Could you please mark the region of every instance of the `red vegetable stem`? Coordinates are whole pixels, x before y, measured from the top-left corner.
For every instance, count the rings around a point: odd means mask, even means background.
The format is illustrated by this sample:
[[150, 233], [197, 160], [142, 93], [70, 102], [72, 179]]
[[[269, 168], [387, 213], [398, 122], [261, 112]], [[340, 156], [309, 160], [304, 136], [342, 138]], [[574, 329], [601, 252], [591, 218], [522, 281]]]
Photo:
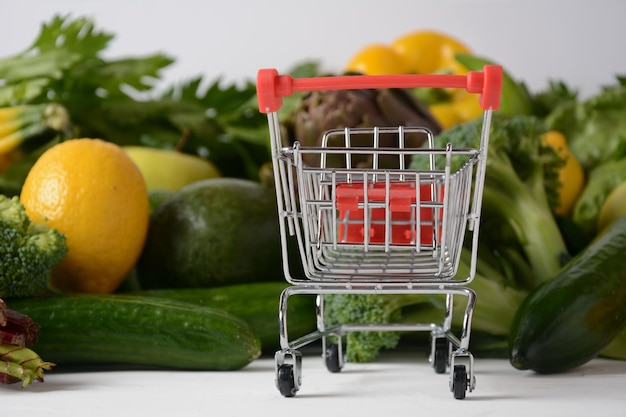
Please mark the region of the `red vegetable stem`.
[[0, 344], [7, 344], [25, 347], [34, 345], [37, 341], [40, 329], [39, 325], [26, 315], [11, 309], [7, 307], [6, 314], [6, 324], [0, 327]]
[[5, 302], [0, 298], [0, 326], [5, 326], [7, 323], [7, 307]]

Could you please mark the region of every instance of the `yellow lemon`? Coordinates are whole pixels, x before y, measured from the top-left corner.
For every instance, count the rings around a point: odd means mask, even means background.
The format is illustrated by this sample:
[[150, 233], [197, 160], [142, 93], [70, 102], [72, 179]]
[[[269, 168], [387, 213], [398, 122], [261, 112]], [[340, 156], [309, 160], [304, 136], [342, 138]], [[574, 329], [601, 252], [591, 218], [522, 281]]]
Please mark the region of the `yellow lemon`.
[[68, 253], [52, 272], [51, 282], [54, 287], [66, 292], [111, 293], [117, 288], [134, 266], [141, 253], [146, 238], [149, 218], [149, 208], [147, 188], [141, 173], [136, 165], [119, 146], [102, 140], [85, 138], [65, 141], [48, 149], [35, 163], [26, 178], [20, 198], [33, 222], [45, 223], [67, 236]]

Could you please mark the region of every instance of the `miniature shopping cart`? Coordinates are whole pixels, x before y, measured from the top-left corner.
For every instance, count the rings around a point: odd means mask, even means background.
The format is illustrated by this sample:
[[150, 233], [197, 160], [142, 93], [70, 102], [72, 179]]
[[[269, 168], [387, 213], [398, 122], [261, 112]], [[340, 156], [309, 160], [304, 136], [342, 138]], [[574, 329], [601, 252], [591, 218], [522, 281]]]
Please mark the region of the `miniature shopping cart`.
[[[257, 87], [259, 109], [268, 116], [281, 237], [285, 278], [289, 284], [279, 299], [280, 349], [275, 355], [277, 388], [284, 397], [294, 396], [301, 387], [302, 359], [300, 348], [321, 338], [326, 366], [330, 372], [339, 372], [345, 363], [342, 336], [351, 331], [430, 331], [431, 344], [430, 359], [437, 374], [450, 369], [449, 387], [455, 398], [460, 399], [475, 388], [473, 357], [469, 350], [470, 327], [477, 294], [467, 286], [474, 277], [482, 196], [492, 111], [498, 109], [501, 95], [502, 71], [499, 66], [487, 65], [483, 70], [462, 75], [423, 74], [366, 76], [357, 75], [298, 78], [280, 74], [274, 69], [262, 69], [258, 72]], [[437, 147], [431, 130], [418, 126], [348, 127], [326, 131], [315, 146], [305, 146], [296, 141], [283, 143], [278, 115], [283, 98], [296, 92], [379, 88], [433, 88], [462, 89], [475, 95], [484, 111], [479, 148], [455, 148], [453, 143]], [[324, 321], [324, 296], [336, 294], [437, 294], [446, 296], [446, 311], [441, 323], [385, 324], [345, 323], [329, 328]], [[289, 297], [298, 294], [316, 295], [317, 330], [293, 340], [288, 337], [287, 305]], [[467, 300], [459, 337], [452, 333], [453, 296], [466, 296]], [[297, 243], [302, 269], [302, 277], [291, 273], [288, 249], [293, 238]], [[470, 276], [456, 276], [463, 245], [471, 247]], [[414, 169], [415, 160], [425, 160]]]

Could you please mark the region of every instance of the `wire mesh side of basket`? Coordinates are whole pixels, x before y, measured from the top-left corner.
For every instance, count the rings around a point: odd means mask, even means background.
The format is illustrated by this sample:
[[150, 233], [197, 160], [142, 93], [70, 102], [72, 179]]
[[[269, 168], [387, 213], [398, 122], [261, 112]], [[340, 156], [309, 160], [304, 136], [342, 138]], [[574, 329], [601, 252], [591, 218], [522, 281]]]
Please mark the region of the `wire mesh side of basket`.
[[[282, 188], [290, 232], [297, 236], [305, 275], [310, 279], [325, 281], [397, 281], [448, 280], [454, 278], [466, 228], [472, 190], [473, 169], [478, 158], [479, 151], [475, 149], [433, 148], [432, 133], [423, 128], [394, 128], [333, 129], [325, 134], [319, 146], [305, 147], [296, 142], [293, 147], [284, 148], [276, 158], [282, 177]], [[382, 134], [398, 136], [395, 146], [381, 148], [379, 138]], [[423, 134], [426, 138], [417, 145], [407, 146], [406, 134]], [[451, 161], [455, 158], [465, 161], [458, 170], [451, 171]], [[417, 163], [421, 168], [410, 168]]]

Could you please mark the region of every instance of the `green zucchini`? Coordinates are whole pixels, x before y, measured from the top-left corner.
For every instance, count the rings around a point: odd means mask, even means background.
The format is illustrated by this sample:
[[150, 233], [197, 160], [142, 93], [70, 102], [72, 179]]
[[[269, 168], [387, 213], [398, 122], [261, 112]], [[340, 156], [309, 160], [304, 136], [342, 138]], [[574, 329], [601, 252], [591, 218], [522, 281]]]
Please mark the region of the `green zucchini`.
[[626, 215], [618, 219], [598, 238], [568, 262], [554, 278], [532, 291], [520, 306], [513, 321], [509, 342], [509, 358], [514, 367], [522, 370], [529, 369], [539, 373], [554, 373], [567, 371], [584, 364], [598, 355], [626, 325]]
[[[163, 289], [135, 291], [131, 294], [163, 298], [191, 303], [220, 309], [240, 318], [250, 325], [252, 329], [259, 338], [264, 354], [278, 348], [279, 336], [279, 297], [282, 291], [288, 284], [281, 282], [261, 282], [248, 284], [238, 284], [209, 288], [187, 289]], [[316, 311], [313, 296], [294, 296], [289, 299], [287, 312], [288, 320], [288, 329], [290, 337], [303, 335], [316, 329]]]
[[244, 321], [224, 311], [182, 302], [131, 295], [113, 295], [85, 294], [11, 300], [11, 308], [29, 316], [40, 325], [41, 329], [37, 343], [32, 347], [41, 357], [58, 365], [123, 365], [149, 367], [206, 370], [234, 370], [244, 367], [260, 355], [260, 344], [258, 338]]

